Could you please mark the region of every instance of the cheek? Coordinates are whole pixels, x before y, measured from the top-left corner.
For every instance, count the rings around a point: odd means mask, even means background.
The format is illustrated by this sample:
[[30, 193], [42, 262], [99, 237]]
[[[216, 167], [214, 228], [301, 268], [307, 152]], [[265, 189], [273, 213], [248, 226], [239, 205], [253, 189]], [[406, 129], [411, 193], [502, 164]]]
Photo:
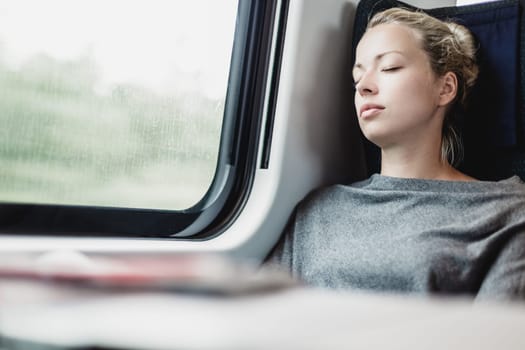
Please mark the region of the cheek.
[[396, 92], [391, 95], [395, 95], [397, 102], [396, 104], [404, 109], [413, 110], [429, 110], [433, 109], [436, 103], [436, 91], [432, 82], [427, 79], [423, 79], [420, 77], [410, 77], [400, 82], [396, 86], [391, 88]]

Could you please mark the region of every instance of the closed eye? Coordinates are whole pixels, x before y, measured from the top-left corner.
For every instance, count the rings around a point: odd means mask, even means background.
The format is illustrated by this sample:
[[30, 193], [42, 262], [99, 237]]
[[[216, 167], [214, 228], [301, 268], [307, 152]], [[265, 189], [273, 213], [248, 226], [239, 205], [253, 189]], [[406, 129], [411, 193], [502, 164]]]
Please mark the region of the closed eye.
[[395, 66], [391, 67], [387, 67], [380, 70], [383, 72], [393, 72], [398, 70], [402, 68], [401, 66]]

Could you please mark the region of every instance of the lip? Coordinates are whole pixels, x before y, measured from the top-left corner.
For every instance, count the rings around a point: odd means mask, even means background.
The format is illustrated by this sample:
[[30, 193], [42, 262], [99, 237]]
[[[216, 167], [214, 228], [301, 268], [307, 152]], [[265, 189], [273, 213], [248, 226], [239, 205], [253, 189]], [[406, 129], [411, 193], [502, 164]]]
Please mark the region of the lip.
[[385, 109], [385, 107], [381, 105], [375, 104], [364, 104], [360, 109], [360, 115], [359, 113], [360, 118], [367, 118], [377, 114], [383, 110]]

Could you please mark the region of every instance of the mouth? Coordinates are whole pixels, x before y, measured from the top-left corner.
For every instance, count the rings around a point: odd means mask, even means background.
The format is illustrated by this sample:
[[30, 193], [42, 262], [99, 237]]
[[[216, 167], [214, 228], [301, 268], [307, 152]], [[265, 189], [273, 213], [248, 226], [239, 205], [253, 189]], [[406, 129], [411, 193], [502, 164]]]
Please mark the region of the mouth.
[[373, 116], [379, 113], [383, 110], [385, 109], [385, 107], [380, 105], [374, 104], [366, 104], [361, 107], [359, 116], [361, 117], [359, 118], [368, 118]]

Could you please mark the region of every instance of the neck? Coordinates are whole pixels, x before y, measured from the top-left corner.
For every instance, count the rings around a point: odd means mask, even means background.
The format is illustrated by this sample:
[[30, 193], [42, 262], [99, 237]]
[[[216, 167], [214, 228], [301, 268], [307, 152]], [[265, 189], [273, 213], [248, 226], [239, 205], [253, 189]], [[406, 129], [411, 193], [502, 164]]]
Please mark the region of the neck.
[[474, 179], [460, 172], [454, 168], [446, 161], [442, 160], [441, 155], [440, 140], [438, 146], [429, 143], [425, 143], [410, 147], [395, 146], [382, 149], [381, 170], [381, 175], [394, 177], [405, 178], [451, 180], [468, 181]]

